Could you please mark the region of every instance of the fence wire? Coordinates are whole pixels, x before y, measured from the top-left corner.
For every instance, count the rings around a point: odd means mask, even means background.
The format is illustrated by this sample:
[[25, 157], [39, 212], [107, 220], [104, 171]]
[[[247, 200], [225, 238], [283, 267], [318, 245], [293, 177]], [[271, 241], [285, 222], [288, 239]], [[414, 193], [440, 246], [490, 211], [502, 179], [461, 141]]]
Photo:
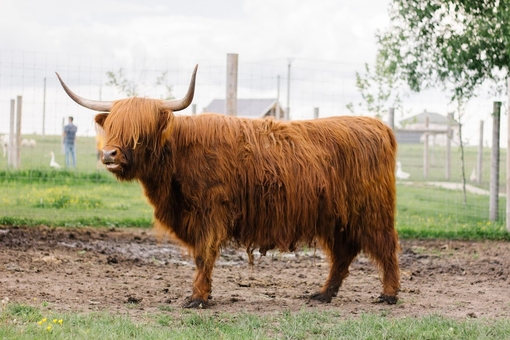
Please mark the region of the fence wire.
[[[93, 118], [95, 113], [76, 105], [63, 91], [54, 73], [58, 72], [64, 80], [77, 94], [90, 99], [113, 100], [126, 97], [126, 88], [108, 85], [109, 81], [108, 73], [112, 73], [125, 80], [125, 84], [139, 96], [162, 98], [169, 93], [175, 97], [183, 96], [187, 89], [192, 70], [197, 60], [146, 60], [137, 63], [132, 60], [94, 55], [61, 55], [33, 52], [0, 50], [0, 135], [9, 134], [11, 102], [20, 96], [22, 100], [21, 134], [23, 139], [20, 170], [50, 170], [51, 158], [65, 168], [61, 134], [67, 116], [73, 116], [78, 127], [77, 140], [77, 172], [91, 173], [105, 170], [98, 164]], [[474, 216], [483, 220], [488, 218], [488, 205], [486, 201], [489, 187], [491, 143], [488, 137], [484, 139], [482, 177], [481, 183], [477, 183], [471, 178], [477, 166], [479, 132], [477, 127], [480, 120], [486, 120], [484, 136], [490, 136], [492, 127], [491, 116], [492, 102], [488, 99], [483, 105], [478, 102], [473, 112], [466, 113], [464, 125], [470, 124], [463, 133], [468, 144], [464, 150], [464, 168], [461, 162], [461, 149], [456, 142], [452, 147], [451, 177], [448, 181], [445, 177], [446, 155], [445, 146], [430, 144], [428, 177], [423, 176], [423, 143], [399, 145], [398, 159], [404, 172], [409, 174], [408, 179], [399, 179], [399, 190], [413, 189], [414, 198], [424, 195], [434, 195], [423, 199], [423, 207], [416, 207], [432, 218], [449, 214], [463, 220], [464, 216]], [[289, 107], [291, 119], [312, 119], [318, 109], [319, 117], [352, 114], [347, 108], [347, 104], [360, 102], [360, 96], [355, 87], [355, 72], [360, 65], [307, 60], [268, 60], [243, 62], [242, 55], [239, 62], [238, 85], [238, 98], [253, 99], [269, 98], [278, 100], [283, 108]], [[194, 103], [196, 112], [200, 113], [213, 99], [225, 99], [226, 73], [226, 58], [198, 60], [199, 66]], [[499, 190], [501, 194], [500, 221], [505, 217], [504, 205], [506, 181], [506, 149], [502, 149], [500, 160], [500, 173]], [[462, 192], [464, 177], [469, 195], [474, 195], [469, 213], [465, 209], [461, 198], [445, 200], [444, 190]], [[413, 105], [419, 108], [413, 113], [418, 113], [426, 103], [427, 99], [415, 99], [414, 103], [408, 103], [396, 116], [396, 123], [413, 112]], [[12, 169], [8, 165], [6, 154], [0, 156], [0, 169], [12, 176]], [[443, 105], [438, 113], [446, 116], [451, 107]], [[192, 114], [193, 107], [189, 107], [178, 114], [185, 115]], [[502, 141], [507, 132], [502, 128]], [[502, 119], [502, 126], [506, 126], [506, 121]], [[27, 172], [20, 172], [20, 176], [25, 176]]]

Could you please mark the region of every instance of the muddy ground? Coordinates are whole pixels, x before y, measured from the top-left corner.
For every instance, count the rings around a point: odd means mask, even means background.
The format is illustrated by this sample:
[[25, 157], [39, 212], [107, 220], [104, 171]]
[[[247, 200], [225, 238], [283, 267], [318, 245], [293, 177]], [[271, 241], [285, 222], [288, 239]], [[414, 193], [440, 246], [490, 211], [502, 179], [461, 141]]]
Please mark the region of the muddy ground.
[[[223, 251], [213, 274], [213, 290], [209, 310], [213, 312], [244, 312], [262, 314], [280, 311], [321, 310], [336, 310], [342, 315], [351, 316], [367, 313], [381, 313], [396, 317], [438, 314], [455, 318], [510, 318], [510, 242], [475, 242], [436, 240], [401, 240], [400, 260], [402, 281], [399, 304], [391, 306], [372, 303], [381, 290], [377, 268], [361, 254], [351, 266], [350, 274], [336, 298], [329, 305], [308, 301], [308, 296], [318, 290], [328, 274], [328, 263], [320, 250], [306, 249], [290, 254], [270, 253], [265, 257], [255, 259], [255, 266], [251, 269], [243, 250], [228, 249]], [[39, 306], [44, 305], [56, 311], [86, 312], [104, 310], [114, 313], [128, 314], [134, 317], [147, 313], [180, 313], [181, 305], [191, 293], [194, 265], [178, 245], [165, 240], [159, 242], [152, 230], [124, 229], [22, 227], [0, 226], [0, 298], [8, 297], [10, 301]]]

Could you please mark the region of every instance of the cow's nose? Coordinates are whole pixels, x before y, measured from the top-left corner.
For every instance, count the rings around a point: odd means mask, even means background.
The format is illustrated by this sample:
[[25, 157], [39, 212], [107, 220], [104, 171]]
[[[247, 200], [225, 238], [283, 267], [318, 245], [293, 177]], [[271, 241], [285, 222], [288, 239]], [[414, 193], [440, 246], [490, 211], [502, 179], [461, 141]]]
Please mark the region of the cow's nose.
[[103, 163], [107, 164], [109, 163], [113, 163], [117, 154], [117, 149], [112, 149], [110, 150], [104, 149], [102, 150], [103, 156]]

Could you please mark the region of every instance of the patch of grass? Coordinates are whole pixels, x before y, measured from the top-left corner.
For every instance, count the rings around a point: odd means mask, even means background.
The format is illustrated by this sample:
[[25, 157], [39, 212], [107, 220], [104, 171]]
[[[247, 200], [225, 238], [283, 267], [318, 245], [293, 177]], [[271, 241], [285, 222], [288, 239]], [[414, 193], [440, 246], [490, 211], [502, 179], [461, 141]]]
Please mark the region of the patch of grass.
[[[86, 226], [130, 227], [151, 227], [153, 208], [148, 204], [139, 183], [109, 182], [91, 182], [78, 176], [73, 178], [72, 185], [65, 181], [58, 183], [47, 180], [31, 182], [22, 179], [18, 181], [14, 176], [12, 180], [3, 182], [0, 194], [0, 224], [9, 225], [40, 225], [77, 227]], [[504, 215], [500, 213], [500, 220], [493, 222], [489, 221], [488, 213], [489, 197], [484, 195], [468, 194], [467, 205], [464, 206], [462, 192], [433, 187], [397, 185], [397, 212], [396, 225], [401, 238], [434, 238], [510, 240], [510, 234], [505, 229]], [[504, 211], [505, 199], [500, 198], [500, 211]]]
[[262, 316], [244, 313], [238, 314], [214, 314], [203, 311], [182, 312], [174, 315], [163, 314], [150, 315], [136, 322], [125, 316], [102, 313], [81, 314], [71, 313], [62, 314], [49, 311], [44, 313], [34, 307], [19, 305], [8, 305], [1, 317], [0, 338], [11, 339], [122, 339], [130, 338], [143, 339], [279, 339], [468, 339], [506, 339], [510, 337], [510, 319], [489, 320], [485, 319], [454, 320], [435, 315], [429, 315], [418, 318], [404, 318], [398, 319], [372, 314], [361, 315], [360, 317], [345, 317], [336, 312], [317, 312], [301, 311], [296, 313], [284, 312]]
[[4, 307], [6, 310], [4, 315], [9, 315], [15, 318], [29, 322], [36, 321], [42, 318], [42, 312], [38, 308], [26, 305], [15, 303], [8, 304]]
[[[60, 136], [27, 136], [37, 140], [37, 147], [33, 149], [22, 149], [22, 169], [15, 171], [7, 168], [6, 159], [0, 158], [0, 189], [0, 224], [16, 224], [78, 227], [82, 226], [147, 227], [152, 225], [152, 207], [148, 204], [138, 183], [117, 182], [112, 174], [96, 168], [95, 142], [93, 137], [79, 137], [78, 142], [78, 168], [74, 170], [55, 170], [49, 168], [49, 151], [54, 151], [62, 165], [61, 143]], [[505, 227], [505, 213], [506, 199], [502, 196], [499, 201], [499, 220], [489, 223], [489, 196], [468, 193], [466, 206], [464, 205], [462, 192], [427, 186], [423, 177], [423, 145], [399, 145], [398, 157], [406, 171], [410, 172], [413, 185], [397, 185], [397, 214], [396, 225], [401, 238], [436, 238], [510, 240], [510, 236]], [[444, 180], [444, 147], [431, 147], [430, 180], [439, 181]], [[466, 169], [472, 169], [476, 161], [477, 147], [466, 148]], [[457, 161], [452, 167], [452, 181], [460, 182], [462, 176]], [[490, 160], [489, 150], [484, 150], [484, 176], [489, 174], [487, 156]], [[503, 165], [506, 155], [506, 150], [502, 150], [501, 160]], [[481, 187], [486, 189], [489, 181], [485, 178]], [[452, 158], [458, 157], [457, 152], [453, 147]], [[505, 179], [504, 170], [500, 176]]]
[[162, 311], [171, 312], [175, 311], [175, 307], [173, 307], [165, 305], [161, 305], [157, 307], [159, 308], [158, 309]]
[[115, 183], [116, 181], [113, 176], [105, 171], [85, 172], [81, 172], [66, 170], [40, 169], [30, 169], [26, 170], [0, 170], [0, 183], [49, 183], [73, 185], [85, 183]]
[[[468, 193], [466, 206], [463, 202], [463, 195], [461, 191], [449, 190], [433, 187], [423, 186], [413, 187], [405, 185], [397, 185], [397, 216], [396, 223], [400, 238], [434, 238], [510, 240], [510, 236], [505, 227], [504, 215], [500, 213], [500, 219], [494, 222], [489, 222], [489, 196]], [[505, 211], [506, 200], [500, 197], [499, 204], [499, 211]]]
[[[80, 176], [87, 174], [93, 176], [98, 173], [106, 171], [98, 171], [95, 137], [80, 136], [80, 129], [83, 127], [79, 127], [76, 143], [77, 169], [65, 169], [65, 158], [61, 136], [57, 135], [23, 135], [22, 138], [28, 138], [36, 140], [37, 145], [33, 148], [21, 147], [21, 166], [20, 171], [26, 171], [27, 177], [37, 178], [39, 170], [43, 174], [47, 172], [62, 173], [64, 177], [68, 173], [80, 173]], [[60, 169], [54, 169], [49, 166], [51, 157], [49, 153], [53, 151], [57, 162], [63, 167]], [[8, 169], [7, 158], [0, 157], [0, 169]]]
[[21, 201], [33, 204], [33, 207], [40, 208], [53, 208], [58, 209], [81, 208], [86, 209], [97, 208], [102, 206], [101, 198], [98, 195], [93, 197], [79, 194], [79, 192], [73, 191], [67, 186], [47, 188], [43, 190], [38, 190], [34, 193], [28, 193]]
[[[423, 144], [398, 144], [398, 160], [402, 163], [403, 171], [407, 172], [411, 174], [409, 180], [414, 182], [435, 181], [445, 181], [446, 146], [429, 146], [429, 168], [427, 180], [423, 176]], [[451, 151], [451, 158], [452, 162], [451, 166], [450, 181], [460, 183], [462, 180], [461, 155], [460, 147], [456, 146], [452, 146]], [[479, 187], [489, 191], [490, 178], [491, 156], [491, 148], [486, 147], [483, 149], [482, 164], [482, 182]], [[478, 150], [478, 146], [466, 146], [464, 151], [465, 167], [465, 175], [468, 181], [471, 171], [477, 166]], [[506, 165], [507, 149], [500, 149], [500, 192], [505, 192], [506, 180]]]
[[40, 225], [77, 227], [84, 226], [139, 227], [151, 227], [153, 209], [147, 202], [138, 183], [92, 183], [84, 181], [73, 184], [58, 184], [47, 182], [4, 182], [0, 194], [0, 224], [11, 225]]

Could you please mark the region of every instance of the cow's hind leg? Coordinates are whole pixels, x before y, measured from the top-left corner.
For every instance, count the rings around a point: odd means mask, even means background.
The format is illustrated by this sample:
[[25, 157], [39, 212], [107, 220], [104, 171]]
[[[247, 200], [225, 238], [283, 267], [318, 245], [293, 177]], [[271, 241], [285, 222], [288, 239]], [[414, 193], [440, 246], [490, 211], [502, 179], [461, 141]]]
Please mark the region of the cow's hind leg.
[[336, 237], [332, 246], [324, 245], [329, 256], [331, 264], [330, 270], [328, 278], [320, 291], [310, 296], [310, 299], [326, 303], [331, 302], [332, 298], [336, 296], [341, 285], [344, 279], [348, 276], [350, 264], [360, 251], [361, 247], [355, 242], [347, 242], [343, 231], [340, 231], [338, 236]]
[[375, 236], [373, 240], [371, 240], [369, 245], [364, 247], [364, 251], [372, 257], [378, 265], [381, 271], [382, 277], [383, 291], [376, 301], [377, 302], [385, 302], [389, 304], [395, 304], [398, 300], [397, 294], [400, 288], [400, 276], [397, 253], [399, 249], [397, 234], [395, 230], [386, 230]]

